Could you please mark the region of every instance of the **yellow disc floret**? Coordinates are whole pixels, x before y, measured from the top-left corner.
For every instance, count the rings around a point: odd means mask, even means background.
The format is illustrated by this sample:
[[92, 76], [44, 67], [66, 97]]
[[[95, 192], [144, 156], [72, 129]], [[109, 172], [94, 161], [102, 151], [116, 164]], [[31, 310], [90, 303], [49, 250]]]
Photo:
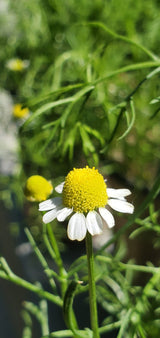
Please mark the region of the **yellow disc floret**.
[[100, 207], [105, 207], [108, 198], [106, 189], [106, 185], [103, 177], [94, 167], [90, 169], [87, 165], [86, 168], [74, 169], [66, 176], [63, 191], [63, 202], [66, 207], [73, 208], [74, 212], [87, 213], [88, 211], [92, 211]]
[[19, 71], [23, 70], [23, 61], [20, 59], [15, 59], [14, 61], [13, 59], [12, 65], [12, 69], [15, 71]]
[[36, 201], [40, 202], [46, 200], [48, 196], [52, 193], [53, 189], [53, 188], [52, 184], [43, 177], [38, 175], [34, 175], [30, 177], [27, 180], [24, 191], [26, 198], [31, 201]]
[[28, 116], [29, 114], [29, 109], [27, 107], [23, 108], [22, 109], [22, 104], [16, 104], [15, 106], [14, 104], [13, 111], [13, 116], [17, 118], [23, 118]]

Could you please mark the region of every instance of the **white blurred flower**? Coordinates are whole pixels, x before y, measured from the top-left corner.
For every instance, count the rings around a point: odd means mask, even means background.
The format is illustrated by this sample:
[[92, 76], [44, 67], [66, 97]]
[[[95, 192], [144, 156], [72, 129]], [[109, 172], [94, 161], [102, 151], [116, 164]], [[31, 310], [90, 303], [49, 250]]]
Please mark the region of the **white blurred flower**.
[[17, 171], [19, 167], [18, 150], [17, 129], [17, 125], [14, 123], [12, 115], [13, 101], [11, 95], [6, 91], [1, 89], [0, 94], [0, 173], [6, 175], [14, 174]]
[[13, 58], [15, 59], [11, 59], [6, 62], [6, 67], [10, 70], [16, 72], [20, 72], [29, 67], [30, 62], [28, 61], [30, 60], [22, 60], [19, 58]]

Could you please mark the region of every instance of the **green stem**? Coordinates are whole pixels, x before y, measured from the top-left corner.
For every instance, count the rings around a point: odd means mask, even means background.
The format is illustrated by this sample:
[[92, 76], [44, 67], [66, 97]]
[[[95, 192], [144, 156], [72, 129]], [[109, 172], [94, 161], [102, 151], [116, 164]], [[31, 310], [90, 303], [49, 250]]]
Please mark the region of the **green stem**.
[[67, 284], [66, 277], [66, 271], [63, 265], [63, 264], [57, 243], [50, 223], [47, 224], [47, 229], [48, 233], [52, 248], [53, 248], [55, 255], [55, 260], [59, 270], [59, 275], [61, 279], [61, 288], [62, 296], [64, 296], [66, 289]]
[[56, 295], [54, 295], [31, 283], [19, 277], [12, 272], [8, 275], [3, 271], [0, 271], [0, 278], [10, 281], [13, 283], [31, 291], [38, 295], [39, 297], [44, 298], [52, 302], [61, 307], [63, 303], [60, 297]]
[[98, 261], [103, 262], [109, 263], [111, 264], [116, 263], [118, 269], [123, 270], [130, 270], [134, 271], [147, 273], [158, 274], [160, 275], [160, 269], [159, 267], [151, 266], [146, 266], [133, 264], [120, 262], [116, 261], [113, 260], [113, 258], [104, 256], [97, 255], [96, 258]]
[[102, 334], [106, 333], [107, 332], [111, 331], [116, 328], [119, 328], [121, 324], [121, 321], [118, 321], [113, 323], [105, 325], [104, 326], [99, 328], [99, 332]]
[[88, 273], [89, 291], [89, 295], [90, 311], [91, 327], [93, 331], [93, 338], [99, 338], [100, 336], [98, 330], [98, 317], [97, 312], [96, 293], [95, 283], [94, 272], [94, 258], [92, 244], [92, 237], [87, 231], [86, 240], [86, 249], [87, 255], [88, 269]]
[[48, 317], [48, 310], [47, 303], [46, 299], [43, 299], [39, 302], [39, 306], [34, 304], [31, 302], [24, 302], [23, 306], [24, 306], [27, 311], [32, 315], [36, 317], [36, 318], [39, 322], [41, 327], [42, 335], [46, 335], [49, 334]]
[[153, 53], [145, 47], [137, 42], [125, 36], [119, 34], [113, 31], [101, 22], [95, 21], [93, 22], [87, 22], [86, 26], [87, 25], [89, 25], [101, 28], [102, 29], [108, 33], [110, 35], [116, 39], [124, 41], [127, 43], [131, 44], [140, 49], [150, 57], [151, 59], [156, 60], [158, 59], [158, 56]]
[[40, 323], [41, 323], [42, 335], [49, 334], [49, 328], [48, 313], [48, 308], [47, 303], [45, 299], [42, 299], [40, 303], [41, 318]]
[[32, 235], [31, 234], [28, 228], [25, 228], [25, 232], [32, 247], [43, 268], [44, 268], [44, 272], [45, 272], [49, 280], [49, 282], [54, 291], [56, 291], [56, 285], [54, 279], [53, 280], [52, 275], [46, 260], [37, 246]]
[[23, 320], [25, 324], [22, 334], [22, 338], [27, 338], [25, 337], [31, 338], [32, 336], [32, 322], [31, 315], [27, 312], [29, 311], [23, 310], [22, 309], [21, 313]]
[[45, 223], [43, 223], [43, 236], [44, 242], [49, 253], [52, 259], [55, 261], [56, 257], [55, 253], [52, 247], [48, 238], [47, 232], [47, 228]]
[[[61, 287], [61, 293], [63, 298], [64, 298], [67, 286], [67, 281], [66, 277], [67, 273], [63, 265], [63, 261], [62, 261], [59, 249], [57, 244], [56, 239], [52, 230], [52, 227], [50, 223], [47, 224], [47, 229], [48, 233], [52, 248], [53, 248], [55, 255], [55, 261], [58, 267], [59, 271], [59, 279]], [[77, 321], [76, 323], [76, 319], [73, 308], [71, 311], [71, 314], [72, 322], [76, 324], [75, 325], [78, 329]]]
[[142, 69], [155, 67], [159, 67], [160, 66], [160, 62], [159, 60], [157, 61], [149, 61], [138, 63], [131, 64], [120, 68], [109, 73], [104, 76], [99, 78], [92, 82], [92, 83], [94, 86], [114, 76], [123, 72], [125, 72], [137, 70]]

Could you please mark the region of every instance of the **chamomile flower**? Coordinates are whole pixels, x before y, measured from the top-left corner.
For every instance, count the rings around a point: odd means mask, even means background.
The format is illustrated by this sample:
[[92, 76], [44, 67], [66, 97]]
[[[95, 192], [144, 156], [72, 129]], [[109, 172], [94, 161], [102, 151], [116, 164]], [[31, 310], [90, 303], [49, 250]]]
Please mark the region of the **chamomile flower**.
[[22, 60], [18, 58], [14, 58], [9, 60], [8, 60], [6, 64], [6, 67], [10, 70], [14, 72], [20, 72], [27, 68], [28, 68], [29, 64], [29, 60]]
[[27, 199], [33, 202], [35, 201], [39, 202], [41, 201], [45, 201], [52, 192], [53, 191], [53, 187], [52, 184], [43, 177], [39, 175], [32, 175], [27, 179], [24, 191], [24, 193]]
[[22, 108], [22, 104], [18, 103], [19, 104], [15, 104], [13, 108], [13, 116], [18, 119], [22, 119], [28, 117], [29, 115], [29, 109], [26, 107]]
[[87, 165], [85, 168], [75, 169], [70, 171], [63, 182], [54, 189], [61, 194], [61, 197], [56, 197], [45, 201], [39, 204], [39, 211], [47, 211], [43, 217], [43, 222], [48, 223], [52, 221], [56, 218], [59, 222], [63, 222], [69, 215], [70, 217], [67, 230], [68, 237], [72, 240], [76, 240], [80, 241], [85, 238], [87, 231], [92, 235], [97, 235], [103, 232], [103, 225], [104, 221], [110, 229], [116, 224], [113, 216], [106, 206], [108, 206], [119, 212], [128, 213], [133, 214], [134, 208], [132, 204], [127, 202], [125, 197], [131, 194], [130, 190], [126, 189], [116, 189], [108, 188], [102, 175], [94, 167], [90, 169]]

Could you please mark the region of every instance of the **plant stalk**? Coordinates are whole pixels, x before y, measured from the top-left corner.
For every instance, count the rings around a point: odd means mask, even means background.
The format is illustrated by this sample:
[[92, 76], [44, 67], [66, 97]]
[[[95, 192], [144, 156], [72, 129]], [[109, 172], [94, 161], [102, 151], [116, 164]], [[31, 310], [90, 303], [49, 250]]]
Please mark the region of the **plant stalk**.
[[89, 291], [89, 295], [90, 313], [91, 326], [93, 333], [93, 338], [98, 338], [100, 337], [98, 329], [98, 316], [97, 311], [96, 292], [95, 284], [94, 269], [94, 259], [92, 243], [92, 237], [87, 231], [86, 240], [86, 249], [87, 255], [88, 269], [88, 273]]

